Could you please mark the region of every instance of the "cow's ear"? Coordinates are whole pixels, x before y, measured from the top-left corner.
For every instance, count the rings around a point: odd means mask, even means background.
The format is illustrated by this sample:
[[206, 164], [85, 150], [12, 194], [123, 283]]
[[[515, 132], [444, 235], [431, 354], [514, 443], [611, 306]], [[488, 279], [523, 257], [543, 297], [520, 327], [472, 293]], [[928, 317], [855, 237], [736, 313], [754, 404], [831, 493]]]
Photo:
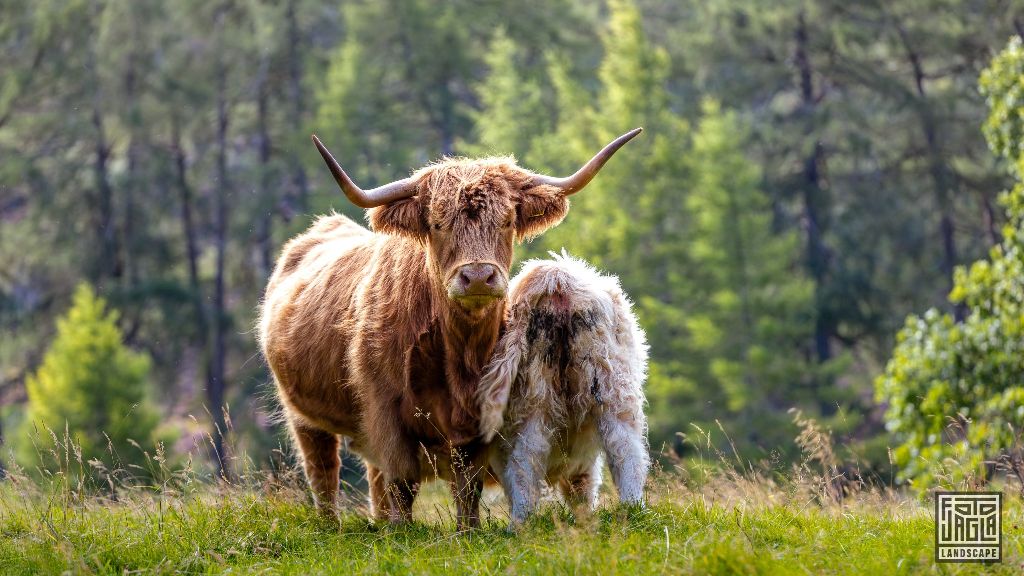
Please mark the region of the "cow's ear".
[[559, 189], [545, 185], [531, 187], [522, 191], [517, 209], [516, 233], [520, 240], [533, 238], [561, 222], [569, 209], [569, 202]]
[[427, 221], [418, 195], [371, 209], [368, 213], [368, 219], [371, 227], [374, 231], [387, 234], [401, 235], [421, 240], [426, 239], [428, 234]]

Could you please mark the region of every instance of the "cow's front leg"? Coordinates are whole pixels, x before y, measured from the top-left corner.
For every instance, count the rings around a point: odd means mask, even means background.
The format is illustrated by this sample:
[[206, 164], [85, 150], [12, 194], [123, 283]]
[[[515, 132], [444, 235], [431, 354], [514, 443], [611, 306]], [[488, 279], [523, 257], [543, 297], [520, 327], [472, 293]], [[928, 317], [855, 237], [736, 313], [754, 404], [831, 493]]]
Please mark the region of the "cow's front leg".
[[293, 418], [289, 426], [300, 450], [304, 470], [309, 484], [313, 492], [316, 505], [321, 512], [331, 515], [335, 514], [341, 461], [339, 455], [340, 441], [338, 435], [311, 427]]
[[381, 509], [381, 517], [385, 514], [392, 523], [399, 523], [411, 521], [413, 504], [420, 486], [420, 472], [418, 456], [415, 448], [416, 444], [399, 432], [396, 426], [389, 431], [391, 441], [374, 452], [380, 456], [379, 468], [382, 473], [383, 492], [387, 499], [386, 511]]
[[457, 463], [453, 465], [454, 479], [450, 484], [453, 498], [456, 508], [457, 529], [461, 531], [471, 528], [480, 527], [480, 516], [479, 512], [481, 495], [483, 490], [482, 467], [471, 463], [463, 463], [463, 455], [457, 453], [453, 459]]
[[405, 478], [393, 478], [385, 482], [385, 489], [388, 499], [388, 507], [387, 511], [389, 520], [393, 523], [400, 523], [412, 521], [412, 507], [420, 486], [417, 480]]
[[511, 510], [511, 527], [516, 528], [523, 523], [536, 507], [541, 482], [545, 482], [545, 475], [550, 447], [547, 428], [539, 417], [528, 420], [513, 440], [514, 445], [502, 474], [502, 479]]
[[[387, 500], [386, 516], [392, 523], [411, 522], [413, 502], [418, 492], [421, 475], [417, 441], [409, 435], [403, 426], [399, 409], [400, 399], [388, 395], [366, 397], [367, 403], [365, 417], [365, 454], [372, 456], [373, 466], [382, 475], [376, 486], [371, 485], [371, 499], [382, 493]], [[385, 516], [385, 507], [377, 505], [382, 502], [379, 496], [373, 504], [377, 518]], [[376, 386], [371, 383], [369, 389], [383, 389], [384, 385]]]

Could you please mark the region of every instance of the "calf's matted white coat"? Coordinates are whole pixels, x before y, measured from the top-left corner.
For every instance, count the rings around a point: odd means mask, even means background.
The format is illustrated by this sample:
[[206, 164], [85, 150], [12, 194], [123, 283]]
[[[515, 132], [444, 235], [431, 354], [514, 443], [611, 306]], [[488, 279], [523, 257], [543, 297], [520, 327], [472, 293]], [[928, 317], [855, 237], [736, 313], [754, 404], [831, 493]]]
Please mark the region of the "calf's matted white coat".
[[595, 505], [603, 469], [602, 454], [606, 456], [621, 502], [640, 503], [650, 465], [643, 387], [646, 376], [647, 348], [645, 336], [616, 277], [601, 274], [588, 264], [565, 253], [551, 255], [553, 260], [529, 260], [510, 284], [509, 312], [504, 332], [483, 375], [478, 392], [481, 408], [481, 433], [488, 443], [493, 440], [491, 466], [498, 474], [510, 503], [512, 525], [520, 524], [535, 508], [544, 481], [559, 488], [569, 506]]

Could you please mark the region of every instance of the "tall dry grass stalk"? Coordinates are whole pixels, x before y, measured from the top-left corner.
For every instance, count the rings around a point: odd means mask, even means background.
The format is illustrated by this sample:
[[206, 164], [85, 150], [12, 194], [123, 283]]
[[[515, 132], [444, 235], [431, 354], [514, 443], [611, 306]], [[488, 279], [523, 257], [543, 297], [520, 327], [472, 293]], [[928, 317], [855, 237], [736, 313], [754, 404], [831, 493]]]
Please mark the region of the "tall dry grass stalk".
[[659, 466], [650, 480], [650, 502], [683, 502], [711, 507], [718, 506], [733, 509], [754, 511], [779, 506], [788, 506], [803, 510], [813, 506], [839, 515], [854, 510], [870, 511], [892, 519], [929, 514], [927, 507], [905, 491], [878, 478], [866, 479], [856, 462], [844, 462], [838, 457], [831, 432], [822, 428], [818, 422], [795, 410], [790, 413], [799, 431], [793, 441], [800, 450], [801, 458], [788, 467], [775, 458], [755, 462], [742, 458], [721, 423], [716, 422], [717, 433], [691, 424], [691, 433], [679, 435], [695, 454], [685, 460], [670, 454], [662, 454], [666, 466]]
[[[214, 501], [252, 495], [311, 505], [312, 500], [294, 454], [288, 448], [278, 447], [267, 462], [257, 463], [228, 443], [230, 474], [219, 476], [214, 473], [211, 434], [196, 438], [190, 451], [181, 456], [170, 457], [161, 443], [151, 452], [133, 444], [144, 456], [144, 466], [124, 465], [109, 443], [106, 461], [84, 459], [69, 430], [36, 429], [33, 443], [53, 466], [26, 471], [11, 463], [6, 481], [0, 482], [0, 512], [30, 506], [46, 511], [41, 515], [66, 514], [77, 507], [106, 506], [113, 504], [140, 506], [159, 515], [183, 501], [195, 499]], [[856, 463], [844, 462], [838, 455], [831, 432], [798, 411], [792, 411], [792, 418], [799, 431], [794, 440], [802, 458], [790, 466], [773, 457], [758, 463], [743, 459], [721, 423], [711, 431], [692, 424], [690, 433], [680, 435], [694, 453], [684, 460], [666, 452], [656, 465], [648, 484], [649, 504], [671, 503], [752, 511], [778, 506], [814, 507], [840, 514], [856, 508], [896, 518], [929, 513], [919, 500], [905, 490], [879, 478], [864, 479]], [[454, 524], [454, 512], [447, 486], [426, 486], [417, 509], [417, 518], [440, 524]], [[492, 485], [483, 498], [482, 519], [486, 522], [508, 520], [508, 509], [501, 492]], [[346, 483], [342, 485], [344, 510], [364, 516], [368, 515], [366, 488]], [[1000, 464], [1010, 476], [1024, 474], [1022, 461], [1008, 458]], [[613, 488], [607, 481], [602, 489], [601, 506], [613, 506], [618, 501]], [[555, 492], [547, 489], [545, 501], [559, 506]], [[233, 440], [229, 423], [227, 442]], [[562, 516], [573, 517], [565, 509]]]

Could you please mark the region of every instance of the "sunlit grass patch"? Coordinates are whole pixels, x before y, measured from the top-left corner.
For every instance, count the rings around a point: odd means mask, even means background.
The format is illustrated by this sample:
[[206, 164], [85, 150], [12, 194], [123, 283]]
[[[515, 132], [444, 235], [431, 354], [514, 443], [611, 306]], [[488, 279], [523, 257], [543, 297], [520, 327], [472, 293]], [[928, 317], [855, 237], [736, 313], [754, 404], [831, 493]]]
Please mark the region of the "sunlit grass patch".
[[325, 518], [312, 505], [301, 475], [289, 466], [270, 471], [240, 465], [238, 474], [217, 480], [187, 463], [173, 469], [159, 453], [148, 459], [154, 466], [143, 475], [117, 469], [98, 477], [84, 473], [73, 448], [54, 460], [66, 463], [56, 470], [38, 470], [30, 476], [16, 468], [0, 485], [0, 574], [84, 573], [89, 574], [161, 573], [400, 574], [791, 574], [1019, 573], [1024, 567], [1024, 515], [1017, 491], [1007, 485], [1002, 565], [934, 565], [932, 509], [927, 501], [891, 487], [868, 482], [837, 484], [827, 434], [808, 426], [801, 437], [806, 459], [788, 470], [772, 469], [738, 461], [712, 449], [699, 465], [684, 461], [655, 472], [649, 482], [647, 507], [616, 505], [613, 488], [605, 484], [597, 512], [577, 516], [551, 498], [516, 534], [508, 530], [508, 508], [498, 489], [485, 493], [481, 529], [458, 533], [448, 485], [438, 481], [424, 486], [413, 510], [417, 521], [406, 525], [376, 524], [367, 518], [366, 495], [359, 487], [345, 485], [344, 510], [337, 519]]
[[[359, 509], [343, 513], [337, 523], [320, 516], [299, 491], [261, 491], [239, 486], [224, 486], [166, 499], [143, 492], [123, 494], [117, 501], [99, 497], [70, 504], [22, 479], [6, 483], [0, 493], [0, 573], [16, 574], [75, 572], [110, 574], [140, 571], [158, 573], [217, 573], [230, 571], [282, 573], [486, 573], [549, 574], [555, 573], [656, 574], [676, 572], [789, 574], [794, 573], [872, 574], [932, 572], [932, 520], [928, 507], [909, 500], [885, 507], [876, 495], [856, 496], [839, 505], [798, 500], [780, 491], [777, 502], [727, 502], [720, 487], [711, 493], [676, 482], [676, 490], [670, 491], [671, 478], [660, 478], [662, 486], [645, 509], [606, 505], [590, 516], [576, 517], [555, 503], [545, 507], [517, 534], [508, 533], [506, 519], [493, 517], [480, 529], [458, 534], [450, 517], [423, 515], [413, 524], [398, 526], [373, 524]], [[990, 568], [997, 573], [1019, 573], [1022, 557], [1020, 501], [1011, 498], [1004, 522], [1004, 563]], [[442, 485], [427, 489], [428, 509], [448, 508]], [[980, 566], [946, 564], [938, 573], [976, 573]]]

